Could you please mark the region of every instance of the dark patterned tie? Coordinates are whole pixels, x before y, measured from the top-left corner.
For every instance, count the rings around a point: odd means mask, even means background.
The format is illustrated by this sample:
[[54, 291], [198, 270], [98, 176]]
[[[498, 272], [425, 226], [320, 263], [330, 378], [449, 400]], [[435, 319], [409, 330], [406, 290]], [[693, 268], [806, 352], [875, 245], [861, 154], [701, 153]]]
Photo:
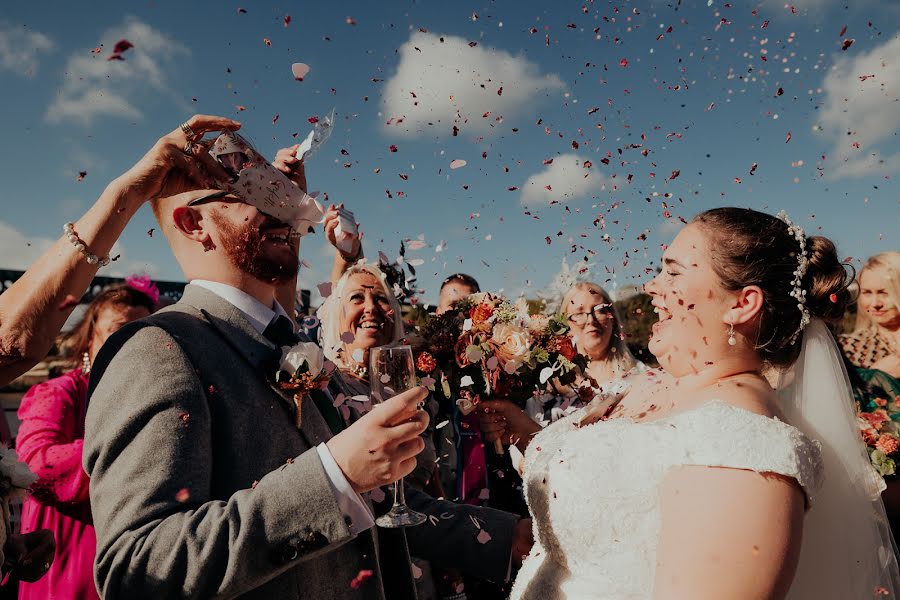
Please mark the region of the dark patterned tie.
[[283, 315], [278, 315], [274, 320], [270, 322], [263, 332], [263, 336], [274, 344], [279, 348], [286, 346], [292, 346], [300, 340], [294, 331], [294, 327], [290, 319]]

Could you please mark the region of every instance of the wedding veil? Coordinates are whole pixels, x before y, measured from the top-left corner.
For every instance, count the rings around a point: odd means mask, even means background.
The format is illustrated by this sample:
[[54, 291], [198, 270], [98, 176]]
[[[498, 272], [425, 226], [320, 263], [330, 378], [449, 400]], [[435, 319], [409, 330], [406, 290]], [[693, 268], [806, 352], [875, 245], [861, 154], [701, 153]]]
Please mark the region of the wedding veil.
[[796, 575], [788, 596], [789, 600], [860, 600], [876, 598], [898, 598], [900, 579], [893, 540], [880, 495], [885, 486], [884, 481], [872, 467], [856, 421], [852, 392], [840, 353], [831, 333], [821, 320], [813, 319], [803, 333], [801, 354], [793, 366], [782, 374], [778, 387], [780, 403], [787, 421], [821, 444], [824, 467], [824, 479], [821, 487], [811, 498], [811, 507], [805, 517], [801, 555]]

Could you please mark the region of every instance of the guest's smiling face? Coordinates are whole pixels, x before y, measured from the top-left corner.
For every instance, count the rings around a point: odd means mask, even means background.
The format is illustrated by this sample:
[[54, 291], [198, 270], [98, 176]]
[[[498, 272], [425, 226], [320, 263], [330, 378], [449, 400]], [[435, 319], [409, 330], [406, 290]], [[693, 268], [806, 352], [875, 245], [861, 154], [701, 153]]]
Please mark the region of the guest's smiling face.
[[342, 297], [340, 327], [342, 334], [348, 332], [353, 335], [353, 341], [345, 345], [348, 356], [352, 358], [354, 350], [360, 349], [365, 353], [371, 348], [388, 344], [393, 340], [395, 319], [388, 296], [382, 281], [372, 274], [363, 272], [351, 275], [348, 279]]
[[732, 301], [714, 270], [710, 255], [709, 237], [700, 225], [693, 224], [685, 226], [663, 255], [663, 269], [645, 288], [660, 319], [653, 327], [648, 347], [663, 368], [672, 375], [679, 376], [697, 372], [721, 358], [727, 349], [727, 325], [724, 320]]
[[889, 292], [889, 270], [882, 267], [876, 267], [865, 269], [859, 277], [859, 308], [865, 311], [877, 325], [885, 327], [892, 326], [900, 321], [900, 309]]
[[592, 360], [600, 360], [607, 356], [611, 344], [614, 326], [614, 315], [611, 304], [600, 294], [594, 290], [582, 289], [575, 293], [568, 304], [564, 309], [567, 320], [571, 328], [571, 336], [577, 347], [578, 351]]

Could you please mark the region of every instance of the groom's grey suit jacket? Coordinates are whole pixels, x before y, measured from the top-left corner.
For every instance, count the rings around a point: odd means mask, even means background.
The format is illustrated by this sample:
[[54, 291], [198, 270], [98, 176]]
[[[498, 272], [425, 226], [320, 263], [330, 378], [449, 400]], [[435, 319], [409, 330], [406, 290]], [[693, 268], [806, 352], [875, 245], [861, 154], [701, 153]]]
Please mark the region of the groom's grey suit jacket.
[[[322, 599], [333, 598], [388, 599], [414, 598], [408, 554], [494, 580], [502, 580], [508, 571], [514, 515], [440, 501], [410, 490], [408, 504], [434, 517], [429, 523], [403, 531], [371, 529], [352, 536], [314, 446], [332, 435], [314, 403], [307, 398], [302, 407], [302, 429], [294, 427], [293, 406], [267, 383], [267, 370], [277, 352], [235, 306], [206, 289], [188, 285], [181, 301], [146, 319], [128, 325], [111, 337], [95, 360], [85, 433], [84, 467], [91, 479], [90, 494], [97, 539], [95, 579], [103, 598], [229, 598]], [[491, 535], [490, 543], [478, 542], [479, 526]], [[357, 576], [366, 569], [374, 573], [369, 579]]]

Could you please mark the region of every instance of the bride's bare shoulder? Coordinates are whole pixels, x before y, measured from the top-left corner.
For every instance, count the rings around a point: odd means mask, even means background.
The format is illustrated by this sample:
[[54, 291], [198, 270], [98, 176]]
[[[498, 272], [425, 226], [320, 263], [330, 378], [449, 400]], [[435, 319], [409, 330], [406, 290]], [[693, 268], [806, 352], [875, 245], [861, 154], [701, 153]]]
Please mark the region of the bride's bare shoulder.
[[767, 417], [773, 417], [780, 416], [777, 406], [777, 397], [773, 389], [763, 377], [752, 375], [743, 375], [719, 382], [708, 387], [702, 391], [700, 401], [719, 400], [739, 408]]

